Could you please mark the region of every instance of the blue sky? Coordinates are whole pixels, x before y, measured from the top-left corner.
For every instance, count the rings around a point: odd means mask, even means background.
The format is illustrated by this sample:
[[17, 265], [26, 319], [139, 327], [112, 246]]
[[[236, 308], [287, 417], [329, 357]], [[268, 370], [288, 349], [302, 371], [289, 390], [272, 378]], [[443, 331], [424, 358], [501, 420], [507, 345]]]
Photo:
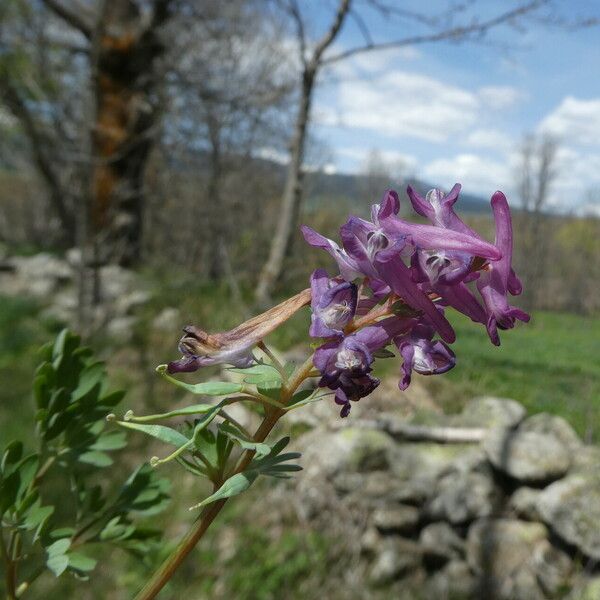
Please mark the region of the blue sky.
[[[378, 150], [391, 165], [404, 164], [403, 170], [447, 189], [459, 180], [466, 191], [488, 196], [499, 188], [515, 196], [514, 176], [520, 141], [525, 132], [550, 132], [559, 139], [558, 174], [550, 201], [560, 210], [598, 210], [587, 191], [600, 188], [600, 27], [571, 31], [529, 22], [525, 31], [498, 29], [489, 39], [509, 45], [509, 49], [486, 45], [437, 43], [360, 55], [326, 70], [321, 78], [313, 111], [313, 132], [331, 151], [327, 169], [345, 172], [361, 172], [371, 150]], [[373, 12], [362, 11], [377, 41], [411, 33], [406, 24], [384, 22]], [[580, 0], [556, 4], [570, 15], [600, 13], [600, 2]], [[362, 42], [357, 26], [349, 20], [337, 42], [334, 52]], [[334, 3], [327, 0], [317, 3], [312, 24], [314, 34], [322, 32]], [[504, 11], [515, 3], [492, 0], [479, 0], [474, 7], [488, 15]], [[447, 6], [442, 0], [435, 0], [424, 6]], [[425, 4], [403, 0], [398, 6]]]

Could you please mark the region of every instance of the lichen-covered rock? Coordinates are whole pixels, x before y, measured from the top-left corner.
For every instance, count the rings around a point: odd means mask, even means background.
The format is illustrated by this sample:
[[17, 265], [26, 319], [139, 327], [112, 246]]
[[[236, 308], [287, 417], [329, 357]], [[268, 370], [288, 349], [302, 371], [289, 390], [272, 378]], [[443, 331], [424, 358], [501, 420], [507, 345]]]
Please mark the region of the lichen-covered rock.
[[568, 579], [572, 572], [573, 568], [570, 558], [561, 550], [551, 544], [547, 539], [536, 546], [532, 555], [531, 567], [541, 588], [548, 597], [552, 598], [556, 597], [563, 588], [567, 585]]
[[510, 519], [483, 519], [476, 522], [470, 527], [467, 538], [467, 561], [478, 577], [478, 587], [481, 597], [487, 597], [491, 594], [495, 594], [497, 598], [507, 599], [534, 600], [544, 598], [531, 566], [532, 556], [537, 545], [545, 541], [548, 531], [542, 523], [532, 523]]
[[457, 425], [472, 427], [497, 428], [497, 427], [508, 428], [514, 427], [518, 424], [525, 418], [526, 412], [523, 406], [514, 400], [489, 396], [484, 396], [475, 398], [468, 402], [461, 413], [451, 420]]
[[587, 580], [580, 581], [574, 588], [569, 596], [568, 595], [569, 600], [600, 600], [600, 577], [597, 576]]
[[422, 548], [425, 561], [432, 565], [438, 565], [453, 560], [459, 559], [464, 556], [465, 548], [464, 540], [457, 534], [451, 526], [444, 522], [430, 523], [420, 531], [419, 542]]
[[484, 440], [483, 446], [488, 459], [496, 469], [520, 481], [527, 482], [543, 482], [555, 480], [566, 473], [571, 463], [570, 453], [567, 447], [557, 438], [552, 435], [529, 431], [501, 429], [493, 429]]
[[541, 518], [537, 509], [537, 502], [540, 496], [541, 490], [535, 488], [525, 487], [519, 487], [512, 495], [509, 500], [508, 505], [509, 510], [514, 513], [519, 517], [525, 520], [534, 521], [540, 521]]
[[519, 431], [523, 432], [528, 431], [551, 435], [559, 440], [572, 452], [578, 451], [582, 447], [583, 443], [575, 431], [567, 421], [561, 417], [547, 413], [539, 413], [525, 419], [519, 426]]
[[369, 574], [369, 582], [375, 586], [383, 586], [401, 578], [419, 567], [421, 563], [421, 554], [419, 546], [412, 541], [395, 537], [385, 538], [371, 566]]
[[437, 600], [465, 600], [469, 598], [474, 598], [475, 588], [475, 580], [471, 571], [467, 563], [459, 560], [453, 560], [448, 563], [440, 570], [435, 573], [427, 582], [425, 588], [425, 598], [429, 598]]
[[411, 535], [416, 531], [419, 521], [419, 511], [413, 506], [393, 505], [376, 509], [372, 515], [372, 523], [379, 531], [385, 534], [389, 534], [393, 533], [407, 535]]
[[346, 467], [351, 471], [364, 472], [385, 469], [390, 466], [389, 459], [389, 455], [394, 445], [389, 436], [381, 431], [372, 429], [346, 428], [337, 433], [348, 446], [348, 453], [346, 457]]
[[561, 538], [570, 544], [576, 547], [585, 555], [596, 560], [600, 560], [600, 474], [597, 470], [584, 473], [574, 474], [554, 483], [543, 490], [537, 502], [537, 508], [544, 522]]
[[492, 514], [497, 498], [497, 491], [492, 480], [489, 476], [477, 472], [465, 473], [457, 472], [446, 475], [437, 482], [433, 497], [425, 508], [426, 515], [433, 520], [444, 520], [454, 524], [468, 523], [478, 518], [485, 517]]
[[597, 472], [600, 467], [600, 447], [587, 445], [589, 446], [583, 446], [573, 453], [572, 458], [572, 463], [568, 474], [592, 472]]

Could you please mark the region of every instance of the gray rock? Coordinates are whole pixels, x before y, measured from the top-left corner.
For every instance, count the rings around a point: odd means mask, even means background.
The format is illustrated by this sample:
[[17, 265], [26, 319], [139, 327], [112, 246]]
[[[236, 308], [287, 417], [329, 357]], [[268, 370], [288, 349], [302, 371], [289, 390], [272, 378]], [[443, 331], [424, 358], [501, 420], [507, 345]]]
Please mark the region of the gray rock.
[[420, 566], [421, 556], [419, 547], [413, 542], [399, 538], [385, 538], [380, 549], [371, 566], [369, 576], [369, 580], [372, 585], [381, 586], [388, 584], [410, 573]]
[[136, 321], [136, 317], [126, 316], [121, 317], [117, 317], [109, 321], [106, 330], [107, 333], [112, 339], [121, 343], [126, 343], [132, 340], [133, 331]]
[[560, 481], [554, 483], [543, 490], [537, 502], [537, 508], [543, 520], [557, 535], [570, 544], [574, 545], [585, 555], [596, 560], [600, 560], [600, 474], [597, 470], [568, 476]]
[[478, 575], [480, 594], [493, 591], [499, 599], [535, 600], [544, 598], [531, 567], [532, 556], [537, 545], [545, 541], [548, 532], [543, 524], [526, 522], [509, 519], [483, 519], [476, 522], [470, 527], [467, 538], [467, 560], [473, 571]]
[[573, 568], [572, 562], [566, 554], [546, 540], [536, 546], [532, 555], [532, 570], [536, 577], [538, 583], [546, 595], [552, 598], [556, 597], [561, 589], [566, 585]]
[[426, 502], [432, 493], [433, 487], [433, 483], [431, 479], [415, 477], [401, 482], [393, 481], [395, 485], [390, 497], [395, 501], [406, 504], [415, 505], [420, 505]]
[[491, 566], [493, 573], [505, 578], [509, 576], [520, 567], [528, 563], [537, 544], [545, 540], [548, 532], [546, 527], [540, 523], [533, 523], [510, 519], [481, 519], [472, 524], [467, 534], [467, 559], [470, 566], [475, 572], [480, 573]]
[[508, 600], [546, 600], [546, 597], [542, 591], [533, 572], [528, 568], [519, 568], [514, 574], [512, 578], [504, 581], [500, 589], [499, 597]]
[[577, 451], [582, 447], [583, 443], [575, 431], [567, 421], [561, 417], [547, 413], [538, 413], [524, 420], [519, 427], [519, 431], [531, 431], [544, 434], [548, 434], [558, 439], [572, 452]]
[[484, 441], [483, 445], [486, 455], [494, 467], [518, 480], [526, 482], [542, 482], [554, 480], [564, 475], [567, 471], [571, 463], [569, 450], [561, 441], [552, 435], [529, 431], [497, 429], [491, 431]]
[[500, 427], [509, 428], [514, 427], [523, 420], [526, 414], [525, 408], [519, 403], [514, 400], [489, 396], [482, 396], [469, 401], [461, 413], [454, 417], [453, 421], [457, 424], [464, 426], [492, 428]]
[[431, 523], [422, 529], [419, 538], [419, 542], [423, 550], [424, 558], [428, 563], [438, 564], [447, 562], [454, 559], [460, 559], [464, 555], [465, 549], [465, 543], [452, 528], [451, 526], [444, 522]]
[[519, 517], [526, 520], [535, 521], [542, 520], [537, 509], [537, 502], [540, 496], [541, 490], [527, 487], [519, 487], [509, 499], [508, 508]]
[[342, 430], [337, 434], [349, 445], [349, 452], [346, 458], [346, 464], [348, 469], [352, 471], [365, 472], [379, 470], [389, 468], [390, 464], [389, 459], [390, 453], [393, 447], [393, 442], [388, 435], [378, 430], [351, 428], [347, 428]]
[[497, 498], [497, 491], [491, 478], [481, 473], [462, 473], [451, 473], [441, 478], [435, 488], [434, 496], [427, 505], [425, 509], [426, 515], [432, 519], [448, 521], [453, 524], [467, 523], [479, 518], [492, 515]]
[[[334, 488], [339, 495], [344, 495], [352, 493], [358, 490], [364, 490], [365, 482], [365, 477], [363, 473], [347, 472], [340, 472], [334, 476], [332, 482]], [[363, 497], [367, 498], [371, 495], [364, 494]]]
[[399, 505], [397, 506], [388, 506], [379, 508], [374, 511], [372, 515], [372, 521], [374, 526], [381, 532], [387, 534], [394, 533], [399, 534], [410, 535], [416, 531], [419, 521], [419, 511], [416, 507]]
[[465, 600], [468, 598], [472, 598], [475, 591], [475, 581], [473, 575], [465, 561], [452, 560], [430, 577], [426, 584], [425, 591], [425, 598], [429, 598], [437, 600]]
[[572, 464], [570, 469], [570, 473], [586, 473], [591, 471], [595, 472], [600, 469], [600, 447], [596, 446], [583, 446], [573, 453], [572, 458]]
[[172, 307], [166, 307], [158, 313], [152, 322], [153, 328], [162, 331], [176, 332], [182, 328], [180, 311], [176, 308]]
[[580, 581], [575, 587], [570, 595], [568, 596], [569, 600], [600, 600], [600, 577], [595, 577], [588, 580]]
[[366, 554], [371, 555], [375, 554], [377, 550], [381, 547], [382, 541], [382, 537], [380, 533], [373, 527], [369, 527], [364, 533], [361, 538], [360, 542], [361, 550]]
[[108, 265], [100, 268], [99, 273], [101, 294], [104, 301], [112, 301], [135, 290], [139, 287], [136, 275], [134, 272], [123, 268], [117, 265]]
[[115, 301], [114, 306], [114, 310], [116, 314], [123, 316], [132, 314], [136, 309], [145, 304], [151, 299], [151, 295], [149, 292], [142, 290], [136, 290], [120, 296]]

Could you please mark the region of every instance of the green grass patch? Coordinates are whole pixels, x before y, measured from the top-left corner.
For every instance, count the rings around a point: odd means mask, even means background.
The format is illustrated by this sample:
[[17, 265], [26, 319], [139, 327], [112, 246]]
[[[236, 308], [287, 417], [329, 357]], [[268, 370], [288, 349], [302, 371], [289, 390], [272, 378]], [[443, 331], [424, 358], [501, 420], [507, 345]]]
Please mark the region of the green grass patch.
[[580, 434], [596, 442], [600, 441], [600, 317], [586, 317], [562, 313], [536, 312], [529, 324], [519, 326], [513, 330], [500, 332], [502, 344], [499, 348], [491, 345], [484, 329], [461, 316], [452, 317], [458, 338], [454, 346], [458, 361], [455, 368], [444, 376], [427, 378], [428, 385], [444, 408], [451, 411], [459, 409], [465, 401], [476, 395], [486, 394], [513, 398], [523, 403], [531, 413], [545, 411], [565, 417]]

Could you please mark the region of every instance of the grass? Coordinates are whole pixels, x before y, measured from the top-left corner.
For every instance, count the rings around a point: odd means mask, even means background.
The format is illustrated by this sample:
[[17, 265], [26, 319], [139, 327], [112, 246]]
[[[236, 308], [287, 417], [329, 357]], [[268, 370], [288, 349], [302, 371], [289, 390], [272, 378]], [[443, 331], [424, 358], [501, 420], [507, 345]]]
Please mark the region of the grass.
[[[459, 316], [452, 317], [458, 336], [454, 348], [459, 360], [456, 368], [445, 376], [425, 378], [436, 399], [449, 413], [458, 410], [473, 396], [484, 394], [511, 397], [523, 403], [530, 412], [546, 411], [565, 417], [581, 435], [600, 442], [600, 318], [541, 312], [534, 314], [531, 324], [501, 333], [502, 345], [499, 349], [491, 345], [483, 328]], [[327, 579], [328, 542], [319, 535], [287, 527], [273, 539], [255, 522], [236, 525], [236, 533], [243, 543], [234, 544], [232, 553], [215, 554], [215, 549], [223, 544], [224, 529], [217, 526], [195, 553], [195, 560], [174, 581], [171, 589], [181, 596], [192, 590], [200, 598], [232, 598], [266, 600], [281, 597], [291, 598], [312, 597], [303, 586]], [[0, 387], [0, 439], [19, 437], [26, 439], [30, 432], [32, 412], [31, 381], [37, 361], [37, 348], [54, 336], [57, 327], [40, 319], [40, 308], [36, 303], [0, 297], [0, 380], [6, 383]], [[169, 285], [163, 285], [145, 309], [143, 321], [147, 323], [165, 306], [178, 306], [182, 322], [192, 322], [211, 331], [221, 331], [240, 322], [240, 309], [232, 303], [226, 289], [171, 279]], [[157, 339], [142, 326], [138, 336], [148, 348], [147, 369], [142, 369], [136, 358], [117, 367], [121, 354], [111, 358], [114, 385], [127, 384], [131, 400], [136, 397], [148, 407], [149, 399], [143, 384], [144, 380], [154, 381], [153, 365], [176, 357], [177, 332], [165, 332]], [[305, 309], [271, 337], [273, 345], [283, 350], [305, 341], [308, 313]], [[125, 573], [119, 573], [120, 585], [129, 590], [138, 587], [142, 573], [138, 566], [129, 564]], [[178, 523], [188, 518], [186, 499], [180, 497], [169, 512], [170, 522], [175, 511]], [[173, 401], [173, 390], [163, 390], [156, 381], [155, 401], [163, 407]], [[398, 360], [380, 361], [381, 373], [395, 376], [399, 369]], [[236, 505], [243, 513], [255, 497], [250, 494]], [[230, 513], [222, 522], [223, 527], [238, 517], [238, 513]], [[140, 350], [134, 347], [118, 351], [134, 354]], [[114, 375], [123, 376], [123, 381], [116, 381]], [[282, 595], [281, 589], [295, 590]], [[129, 371], [128, 379], [119, 373]], [[113, 574], [102, 574], [112, 581]]]
[[458, 358], [456, 367], [444, 376], [428, 378], [428, 384], [441, 404], [450, 412], [459, 409], [464, 402], [475, 395], [485, 394], [513, 398], [523, 403], [530, 413], [544, 411], [559, 415], [568, 420], [579, 433], [591, 441], [600, 442], [600, 317], [586, 317], [570, 314], [543, 312], [535, 312], [530, 324], [518, 326], [515, 330], [500, 332], [502, 344], [499, 348], [491, 345], [483, 328], [460, 316], [453, 317], [458, 339], [453, 346]]

